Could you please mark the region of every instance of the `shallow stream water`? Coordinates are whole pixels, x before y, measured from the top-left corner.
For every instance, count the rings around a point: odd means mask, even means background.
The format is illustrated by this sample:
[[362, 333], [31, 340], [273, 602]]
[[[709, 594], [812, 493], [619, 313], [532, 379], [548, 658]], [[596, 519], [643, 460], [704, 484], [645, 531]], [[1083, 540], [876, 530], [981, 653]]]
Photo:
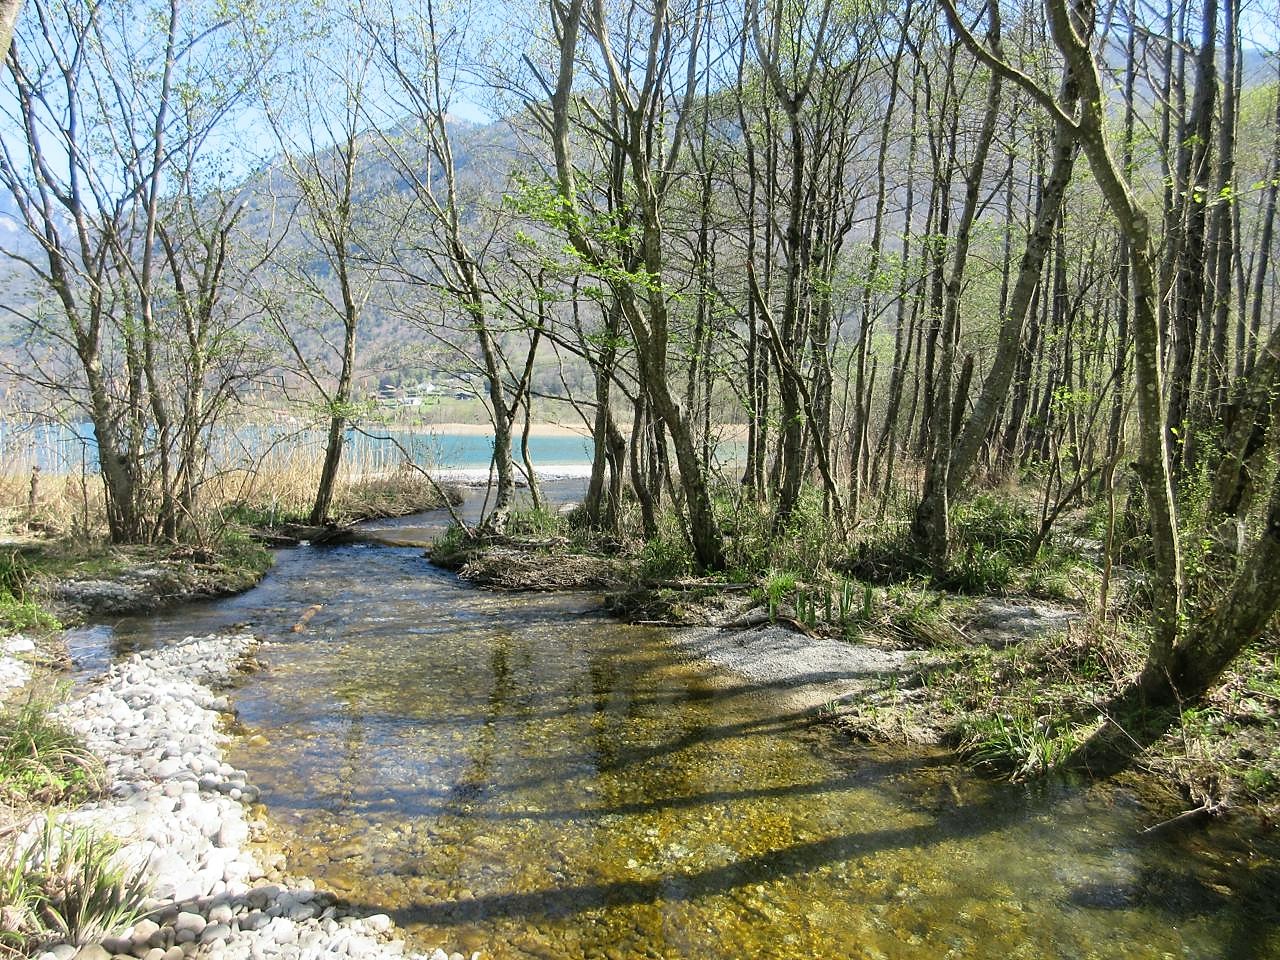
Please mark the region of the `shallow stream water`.
[[[243, 729], [229, 757], [258, 784], [292, 868], [371, 912], [389, 911], [422, 948], [480, 950], [485, 958], [984, 958], [1280, 958], [1280, 876], [1274, 843], [1225, 824], [1140, 837], [1139, 828], [1160, 818], [1120, 788], [1052, 783], [1020, 788], [972, 777], [939, 756], [858, 747], [777, 706], [776, 692], [680, 660], [657, 630], [619, 625], [596, 612], [595, 597], [486, 594], [429, 565], [418, 548], [362, 543], [285, 551], [261, 586], [239, 597], [103, 627], [83, 636], [79, 653], [116, 652], [243, 623], [267, 639], [264, 670], [247, 676], [233, 696]], [[382, 525], [390, 543], [415, 539], [414, 522]]]

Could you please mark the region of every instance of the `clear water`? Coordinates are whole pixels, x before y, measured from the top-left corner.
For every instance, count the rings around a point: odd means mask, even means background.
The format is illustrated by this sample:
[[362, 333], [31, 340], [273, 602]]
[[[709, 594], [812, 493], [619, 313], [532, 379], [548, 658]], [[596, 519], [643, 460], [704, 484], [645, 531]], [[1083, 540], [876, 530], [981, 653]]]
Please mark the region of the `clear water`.
[[[597, 614], [591, 596], [494, 595], [474, 590], [429, 565], [416, 548], [358, 545], [284, 552], [262, 586], [239, 597], [100, 629], [82, 653], [108, 639], [116, 651], [245, 622], [266, 638], [266, 670], [246, 676], [233, 697], [245, 729], [230, 757], [257, 782], [291, 864], [360, 907], [391, 913], [421, 947], [476, 950], [491, 958], [1000, 958], [1280, 958], [1280, 877], [1274, 841], [1224, 824], [1141, 838], [1138, 829], [1160, 818], [1122, 789], [1054, 783], [1020, 788], [973, 778], [941, 756], [858, 747], [775, 707], [768, 690], [680, 661], [657, 630], [618, 625]], [[398, 537], [432, 520], [383, 525]], [[315, 603], [321, 605], [299, 633], [292, 628]]]

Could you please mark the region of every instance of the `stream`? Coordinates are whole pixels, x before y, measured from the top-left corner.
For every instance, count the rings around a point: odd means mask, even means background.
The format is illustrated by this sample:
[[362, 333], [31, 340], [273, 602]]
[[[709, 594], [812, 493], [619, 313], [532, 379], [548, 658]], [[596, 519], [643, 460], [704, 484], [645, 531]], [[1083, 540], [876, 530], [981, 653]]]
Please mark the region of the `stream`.
[[1280, 880], [1275, 841], [1228, 822], [1140, 837], [1139, 828], [1160, 818], [1124, 788], [1053, 781], [1017, 786], [974, 777], [939, 754], [871, 749], [778, 708], [771, 690], [680, 659], [659, 629], [620, 625], [601, 614], [591, 595], [494, 594], [472, 588], [427, 562], [418, 543], [447, 520], [435, 514], [368, 525], [373, 542], [282, 551], [262, 584], [241, 596], [81, 630], [72, 651], [84, 672], [131, 650], [244, 624], [265, 639], [265, 669], [246, 676], [232, 695], [241, 727], [227, 758], [256, 782], [291, 867], [364, 910], [390, 913], [418, 949], [479, 950], [484, 958], [885, 958], [1280, 958]]

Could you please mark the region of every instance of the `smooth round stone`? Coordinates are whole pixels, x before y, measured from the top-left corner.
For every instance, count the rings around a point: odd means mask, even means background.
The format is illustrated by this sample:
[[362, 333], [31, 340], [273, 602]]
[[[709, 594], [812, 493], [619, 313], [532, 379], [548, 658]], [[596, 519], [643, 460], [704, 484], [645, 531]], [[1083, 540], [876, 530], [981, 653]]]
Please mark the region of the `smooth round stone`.
[[198, 935], [203, 932], [207, 924], [206, 918], [198, 913], [187, 911], [182, 911], [178, 915], [173, 924], [176, 931], [180, 934], [188, 932]]
[[392, 928], [392, 920], [387, 914], [374, 914], [364, 919], [365, 925], [376, 933], [386, 933]]
[[130, 939], [134, 944], [139, 946], [151, 944], [160, 932], [160, 925], [151, 919], [143, 919], [134, 925]]
[[231, 927], [225, 923], [217, 923], [207, 926], [200, 936], [200, 943], [205, 944], [212, 943], [219, 940], [226, 941], [231, 935]]
[[170, 778], [177, 774], [182, 768], [181, 760], [172, 756], [158, 762], [153, 769], [153, 776], [161, 780], [165, 780]]
[[295, 923], [287, 918], [281, 917], [273, 920], [267, 929], [270, 933], [272, 938], [278, 943], [283, 943], [291, 939], [295, 939], [297, 935], [297, 931]]
[[255, 910], [243, 915], [239, 921], [239, 926], [242, 931], [252, 932], [260, 929], [266, 925], [269, 921], [268, 917], [259, 910]]

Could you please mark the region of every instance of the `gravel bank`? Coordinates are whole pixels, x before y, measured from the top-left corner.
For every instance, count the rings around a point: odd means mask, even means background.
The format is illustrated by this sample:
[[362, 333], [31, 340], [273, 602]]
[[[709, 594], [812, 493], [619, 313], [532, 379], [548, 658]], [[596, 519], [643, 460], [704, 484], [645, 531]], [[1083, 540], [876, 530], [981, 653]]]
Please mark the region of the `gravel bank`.
[[[489, 468], [477, 467], [463, 468], [438, 468], [430, 471], [432, 477], [438, 483], [446, 483], [464, 487], [486, 487], [491, 481], [491, 472]], [[589, 478], [591, 473], [591, 463], [579, 463], [575, 464], [537, 464], [536, 475], [540, 484], [572, 480], [580, 480]], [[516, 475], [516, 486], [521, 487], [527, 486], [527, 479], [517, 470]]]
[[[219, 720], [230, 704], [212, 688], [226, 683], [245, 664], [257, 641], [249, 635], [190, 638], [164, 649], [134, 656], [114, 666], [82, 697], [63, 707], [62, 718], [106, 764], [110, 797], [62, 815], [64, 820], [117, 836], [124, 845], [121, 856], [146, 867], [153, 882], [150, 916], [119, 936], [86, 946], [56, 945], [40, 955], [41, 960], [105, 960], [112, 956], [162, 960], [203, 957], [231, 960], [310, 960], [326, 956], [377, 960], [405, 957], [405, 944], [385, 914], [360, 918], [344, 915], [330, 896], [316, 891], [311, 881], [271, 882], [280, 863], [265, 868], [244, 845], [266, 825], [249, 821], [246, 808], [258, 795], [244, 774], [223, 761]], [[409, 955], [420, 960], [460, 960], [438, 949], [430, 955]], [[41, 826], [38, 818], [18, 842], [30, 842]]]
[[[671, 644], [684, 655], [706, 661], [756, 684], [790, 708], [801, 711], [864, 695], [913, 672], [921, 656], [917, 651], [884, 649], [821, 636], [809, 636], [781, 626], [767, 624], [744, 629], [713, 625], [676, 631], [671, 636]], [[740, 606], [729, 610], [726, 623], [742, 610]]]

